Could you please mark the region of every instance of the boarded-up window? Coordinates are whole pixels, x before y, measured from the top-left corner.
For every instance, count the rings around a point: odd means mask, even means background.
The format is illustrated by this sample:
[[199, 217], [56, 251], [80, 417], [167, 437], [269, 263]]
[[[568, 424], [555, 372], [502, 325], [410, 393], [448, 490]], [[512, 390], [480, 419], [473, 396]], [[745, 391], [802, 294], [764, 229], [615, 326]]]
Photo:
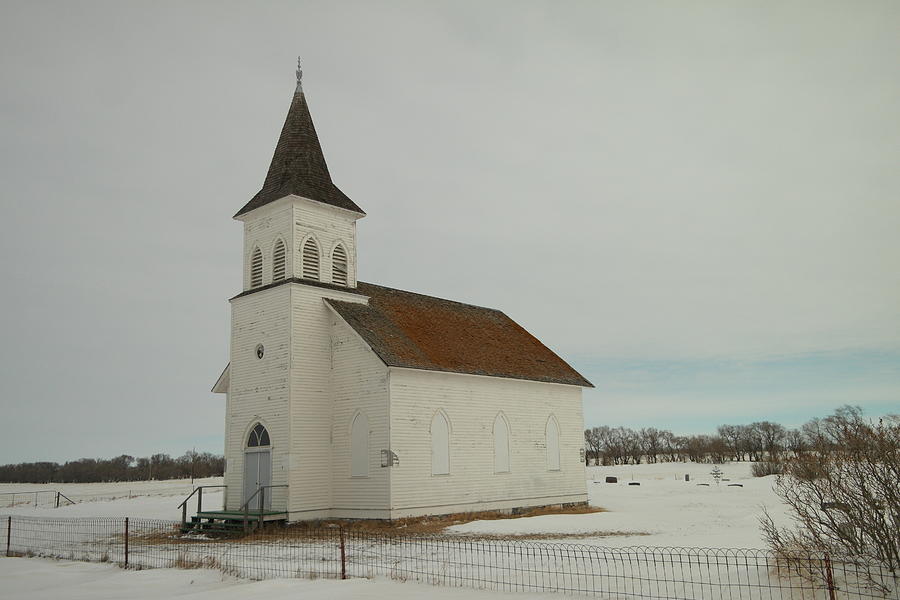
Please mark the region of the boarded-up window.
[[546, 430], [546, 442], [547, 464], [548, 470], [555, 471], [560, 470], [560, 436], [558, 424], [555, 417], [551, 416], [547, 421]]
[[369, 438], [369, 422], [367, 416], [363, 413], [358, 413], [353, 421], [351, 428], [351, 476], [358, 477], [363, 477], [368, 476]]
[[253, 288], [260, 287], [262, 283], [263, 262], [261, 250], [257, 247], [252, 252], [251, 258], [250, 279], [250, 287]]
[[312, 238], [307, 239], [302, 248], [302, 277], [308, 279], [315, 280], [319, 280], [319, 268], [320, 258], [318, 246]]
[[508, 424], [502, 414], [498, 414], [494, 421], [493, 430], [494, 454], [494, 469], [495, 473], [505, 473], [510, 471], [509, 429]]
[[432, 458], [432, 475], [442, 475], [450, 473], [449, 446], [449, 424], [443, 413], [437, 412], [433, 418], [431, 424]]
[[334, 250], [332, 257], [332, 283], [345, 286], [348, 284], [348, 265], [347, 254], [342, 245], [337, 245]]
[[277, 240], [274, 247], [273, 254], [273, 282], [282, 281], [285, 277], [285, 270], [286, 254], [285, 245], [282, 240]]

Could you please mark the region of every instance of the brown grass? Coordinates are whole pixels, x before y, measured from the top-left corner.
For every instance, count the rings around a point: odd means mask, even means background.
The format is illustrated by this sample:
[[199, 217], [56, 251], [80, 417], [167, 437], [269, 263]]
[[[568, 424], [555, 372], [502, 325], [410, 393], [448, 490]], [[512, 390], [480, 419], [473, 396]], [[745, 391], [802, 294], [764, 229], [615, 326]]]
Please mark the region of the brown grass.
[[[489, 511], [458, 513], [435, 516], [412, 517], [392, 520], [342, 520], [308, 521], [291, 524], [284, 530], [301, 532], [328, 526], [339, 526], [349, 530], [376, 533], [405, 534], [442, 534], [448, 527], [478, 520], [491, 520], [512, 519], [545, 515], [570, 514], [585, 514], [607, 512], [604, 508], [585, 505], [564, 506], [554, 505], [525, 510], [514, 514], [500, 511]], [[547, 534], [538, 537], [549, 537]]]
[[[388, 535], [425, 535], [450, 534], [445, 531], [448, 527], [478, 520], [502, 520], [547, 515], [588, 514], [606, 512], [604, 508], [581, 504], [577, 505], [552, 505], [523, 510], [515, 513], [499, 511], [482, 511], [386, 520], [365, 519], [357, 520], [338, 519], [303, 521], [284, 526], [269, 524], [262, 529], [245, 536], [231, 537], [220, 537], [217, 541], [229, 543], [252, 543], [275, 539], [294, 538], [331, 540], [336, 534], [332, 528], [340, 527], [346, 530]], [[455, 538], [468, 539], [503, 539], [507, 540], [576, 539], [636, 535], [649, 535], [645, 532], [617, 531], [597, 531], [584, 533], [475, 534], [452, 534]], [[182, 538], [174, 531], [160, 531], [139, 536], [144, 543], [204, 543], [209, 540], [201, 539]]]
[[197, 558], [191, 557], [180, 552], [174, 563], [174, 568], [185, 569], [211, 569], [222, 570], [222, 566], [216, 558], [211, 556], [205, 556]]

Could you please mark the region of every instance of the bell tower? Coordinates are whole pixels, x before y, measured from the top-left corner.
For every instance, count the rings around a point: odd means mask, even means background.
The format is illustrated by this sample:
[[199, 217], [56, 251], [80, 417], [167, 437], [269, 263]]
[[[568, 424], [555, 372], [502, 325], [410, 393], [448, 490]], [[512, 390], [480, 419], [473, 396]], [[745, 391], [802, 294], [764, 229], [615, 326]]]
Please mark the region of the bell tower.
[[368, 298], [357, 293], [356, 222], [366, 214], [333, 183], [309, 110], [298, 59], [297, 84], [262, 188], [234, 216], [244, 227], [243, 290], [231, 300], [231, 343], [226, 406], [226, 507], [236, 511], [257, 488], [274, 485], [266, 497], [266, 508], [288, 512], [295, 518], [326, 515], [332, 499], [329, 466], [331, 462], [331, 322], [325, 298], [364, 303]]

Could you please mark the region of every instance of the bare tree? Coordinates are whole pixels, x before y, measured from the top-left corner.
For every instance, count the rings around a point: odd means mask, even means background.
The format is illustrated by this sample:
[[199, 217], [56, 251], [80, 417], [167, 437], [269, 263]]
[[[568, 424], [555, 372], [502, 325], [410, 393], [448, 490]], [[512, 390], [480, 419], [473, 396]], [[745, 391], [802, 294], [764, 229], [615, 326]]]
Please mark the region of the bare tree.
[[599, 464], [600, 458], [601, 444], [600, 427], [593, 427], [595, 428], [586, 429], [584, 433], [587, 450], [585, 454], [585, 464], [589, 466], [589, 460], [593, 457], [595, 461], [595, 464]]
[[787, 431], [785, 437], [785, 445], [786, 449], [793, 453], [794, 457], [800, 457], [808, 448], [805, 438], [801, 430], [793, 429]]
[[662, 450], [662, 432], [655, 428], [651, 427], [641, 429], [639, 434], [643, 452], [648, 463], [656, 463]]
[[732, 456], [732, 460], [743, 460], [743, 453], [741, 443], [742, 434], [740, 426], [730, 425], [720, 425], [717, 429], [719, 435], [723, 440]]
[[779, 424], [767, 421], [763, 421], [752, 424], [759, 437], [763, 450], [769, 459], [776, 460], [779, 456], [783, 448], [786, 432], [785, 428]]

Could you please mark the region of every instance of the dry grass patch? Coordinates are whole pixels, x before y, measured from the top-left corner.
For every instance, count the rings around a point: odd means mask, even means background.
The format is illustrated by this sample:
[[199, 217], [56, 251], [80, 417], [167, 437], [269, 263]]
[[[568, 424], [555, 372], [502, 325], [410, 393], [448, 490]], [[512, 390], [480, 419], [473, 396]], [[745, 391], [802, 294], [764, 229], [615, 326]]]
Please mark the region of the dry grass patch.
[[206, 569], [223, 570], [221, 565], [216, 557], [210, 556], [190, 556], [180, 552], [173, 564], [174, 567], [180, 569]]
[[[371, 533], [423, 535], [424, 534], [442, 534], [448, 527], [480, 520], [492, 520], [511, 519], [547, 515], [567, 515], [606, 512], [604, 508], [585, 505], [565, 506], [555, 506], [538, 507], [513, 514], [501, 511], [487, 511], [458, 513], [443, 515], [404, 518], [392, 520], [334, 520], [297, 522], [286, 527], [284, 532], [308, 532], [330, 526], [339, 526], [347, 530]], [[539, 537], [548, 537], [546, 534]]]

